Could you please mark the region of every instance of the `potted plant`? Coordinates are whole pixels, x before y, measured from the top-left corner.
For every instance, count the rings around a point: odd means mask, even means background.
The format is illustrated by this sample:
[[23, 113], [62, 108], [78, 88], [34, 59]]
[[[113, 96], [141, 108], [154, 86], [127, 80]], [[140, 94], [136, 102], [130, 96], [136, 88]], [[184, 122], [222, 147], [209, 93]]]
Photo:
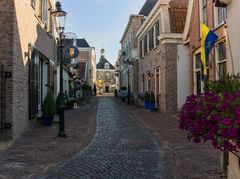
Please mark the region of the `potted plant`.
[[235, 152], [240, 151], [240, 96], [240, 75], [228, 75], [222, 79], [218, 81], [209, 82], [208, 87], [205, 93], [198, 95], [193, 94], [188, 97], [186, 102], [180, 112], [179, 117], [179, 128], [188, 132], [188, 140], [192, 139], [194, 143], [203, 143], [207, 141], [211, 141], [211, 143], [215, 148], [225, 152]]
[[127, 94], [126, 90], [128, 89], [125, 87], [121, 87], [120, 90], [120, 97], [123, 102], [127, 101], [126, 100]]
[[52, 91], [49, 88], [47, 92], [47, 93], [44, 99], [42, 106], [42, 121], [43, 125], [50, 126], [52, 125], [53, 118], [55, 113], [56, 113], [56, 102], [53, 95]]
[[149, 107], [150, 111], [154, 111], [155, 109], [155, 96], [153, 92], [152, 91], [149, 97]]
[[149, 98], [149, 94], [147, 91], [144, 96], [144, 107], [145, 109], [149, 109], [150, 105], [148, 104], [150, 103]]

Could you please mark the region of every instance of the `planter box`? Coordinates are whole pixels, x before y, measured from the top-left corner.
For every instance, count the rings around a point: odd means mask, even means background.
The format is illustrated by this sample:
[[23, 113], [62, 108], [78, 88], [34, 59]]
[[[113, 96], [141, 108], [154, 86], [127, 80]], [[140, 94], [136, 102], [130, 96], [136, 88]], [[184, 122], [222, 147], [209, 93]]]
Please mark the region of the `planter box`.
[[52, 126], [53, 118], [53, 116], [42, 116], [42, 124], [45, 126]]

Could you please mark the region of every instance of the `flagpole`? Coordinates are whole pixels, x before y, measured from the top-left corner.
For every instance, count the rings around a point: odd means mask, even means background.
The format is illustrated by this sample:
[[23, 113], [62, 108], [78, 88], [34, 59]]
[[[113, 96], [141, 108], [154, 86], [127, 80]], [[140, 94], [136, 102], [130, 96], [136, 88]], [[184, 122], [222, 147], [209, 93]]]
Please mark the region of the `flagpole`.
[[234, 71], [233, 57], [231, 46], [229, 35], [228, 31], [227, 30], [227, 26], [225, 26], [225, 28], [227, 35], [227, 39], [229, 46], [229, 50], [231, 58], [231, 61], [233, 74], [236, 74], [234, 73], [235, 69]]

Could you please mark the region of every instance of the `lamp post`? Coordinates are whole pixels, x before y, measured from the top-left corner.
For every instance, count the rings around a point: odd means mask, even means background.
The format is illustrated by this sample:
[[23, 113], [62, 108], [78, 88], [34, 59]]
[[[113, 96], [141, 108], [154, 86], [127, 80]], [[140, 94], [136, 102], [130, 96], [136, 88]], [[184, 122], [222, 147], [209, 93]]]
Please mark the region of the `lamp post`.
[[55, 5], [55, 11], [51, 12], [51, 16], [54, 17], [56, 24], [56, 28], [59, 36], [58, 41], [58, 57], [60, 64], [60, 78], [59, 76], [60, 82], [60, 89], [59, 96], [60, 100], [59, 109], [59, 129], [58, 136], [61, 137], [66, 137], [65, 130], [64, 112], [65, 106], [63, 91], [63, 45], [64, 37], [65, 21], [67, 13], [61, 9], [61, 4], [58, 0]]
[[127, 69], [128, 67], [127, 73], [128, 77], [127, 75], [128, 80], [128, 84], [127, 99], [127, 103], [129, 106], [130, 102], [130, 69], [132, 65], [132, 62], [129, 61], [129, 59], [125, 59], [126, 55], [125, 50], [124, 52], [123, 50], [122, 55], [124, 59], [123, 58], [123, 63], [127, 64]]

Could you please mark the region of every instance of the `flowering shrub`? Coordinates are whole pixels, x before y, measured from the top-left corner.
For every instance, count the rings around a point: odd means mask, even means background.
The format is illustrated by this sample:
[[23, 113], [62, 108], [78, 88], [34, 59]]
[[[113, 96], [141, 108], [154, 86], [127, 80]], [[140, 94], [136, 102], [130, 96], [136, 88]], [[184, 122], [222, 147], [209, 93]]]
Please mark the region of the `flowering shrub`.
[[200, 95], [190, 95], [188, 98], [179, 115], [179, 128], [188, 132], [188, 139], [191, 140], [191, 139], [196, 143], [202, 143], [207, 141], [211, 141], [212, 145], [216, 148], [222, 151], [238, 151], [240, 147], [240, 143], [238, 139], [239, 135], [240, 121], [240, 92], [232, 93], [224, 92], [226, 93], [216, 93], [210, 91]]

